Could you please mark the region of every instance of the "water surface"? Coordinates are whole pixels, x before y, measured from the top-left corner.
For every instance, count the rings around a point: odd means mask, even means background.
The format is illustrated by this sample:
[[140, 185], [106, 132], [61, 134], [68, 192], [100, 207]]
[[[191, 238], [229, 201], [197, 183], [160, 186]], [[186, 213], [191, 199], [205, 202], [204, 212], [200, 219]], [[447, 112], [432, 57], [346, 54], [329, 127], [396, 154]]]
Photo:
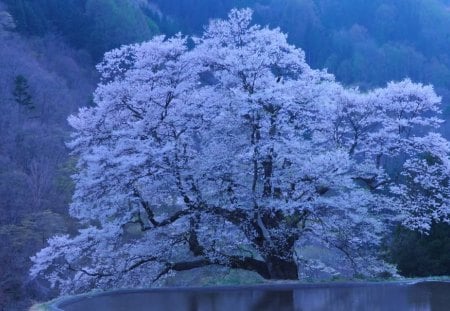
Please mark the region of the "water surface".
[[317, 311], [334, 310], [339, 311], [360, 310], [375, 311], [379, 310], [406, 311], [450, 311], [450, 283], [444, 282], [422, 282], [414, 284], [399, 283], [335, 284], [296, 285], [212, 288], [182, 289], [170, 289], [139, 291], [120, 291], [96, 295], [89, 298], [77, 298], [59, 305], [60, 309], [67, 311], [199, 311], [288, 311]]

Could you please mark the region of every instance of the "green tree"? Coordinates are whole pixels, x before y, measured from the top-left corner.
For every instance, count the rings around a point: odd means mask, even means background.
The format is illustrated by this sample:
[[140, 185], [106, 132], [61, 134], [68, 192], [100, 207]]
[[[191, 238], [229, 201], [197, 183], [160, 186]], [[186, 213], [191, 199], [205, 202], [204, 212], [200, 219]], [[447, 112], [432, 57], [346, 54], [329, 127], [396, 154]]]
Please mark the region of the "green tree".
[[103, 53], [113, 48], [119, 47], [122, 45], [142, 41], [149, 39], [158, 32], [157, 28], [136, 4], [125, 0], [88, 0], [86, 3], [86, 14], [90, 20], [91, 30], [87, 43], [88, 48], [96, 59], [101, 57]]
[[30, 91], [28, 81], [23, 75], [17, 75], [14, 81], [14, 88], [13, 93], [15, 102], [19, 104], [20, 106], [25, 107], [29, 110], [34, 110], [35, 108]]
[[418, 232], [410, 230], [400, 226], [395, 230], [389, 245], [389, 259], [397, 265], [400, 273], [404, 276], [409, 277], [424, 277], [432, 275], [450, 275], [450, 225], [445, 223], [434, 223], [431, 228], [429, 234], [422, 234]]

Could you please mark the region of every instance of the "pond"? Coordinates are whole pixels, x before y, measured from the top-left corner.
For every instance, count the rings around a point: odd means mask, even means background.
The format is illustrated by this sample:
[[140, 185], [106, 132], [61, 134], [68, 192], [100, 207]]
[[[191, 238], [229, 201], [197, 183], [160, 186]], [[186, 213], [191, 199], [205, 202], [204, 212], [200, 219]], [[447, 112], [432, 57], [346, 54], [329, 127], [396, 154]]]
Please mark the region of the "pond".
[[419, 283], [365, 283], [297, 285], [284, 285], [241, 287], [202, 288], [182, 289], [162, 289], [135, 291], [118, 291], [94, 295], [86, 297], [75, 297], [59, 303], [54, 310], [75, 311], [165, 311], [254, 311], [274, 310], [278, 311], [299, 310], [317, 311], [328, 310], [344, 311], [353, 310], [368, 310], [372, 311], [383, 310], [446, 311], [450, 310], [450, 282], [421, 282]]

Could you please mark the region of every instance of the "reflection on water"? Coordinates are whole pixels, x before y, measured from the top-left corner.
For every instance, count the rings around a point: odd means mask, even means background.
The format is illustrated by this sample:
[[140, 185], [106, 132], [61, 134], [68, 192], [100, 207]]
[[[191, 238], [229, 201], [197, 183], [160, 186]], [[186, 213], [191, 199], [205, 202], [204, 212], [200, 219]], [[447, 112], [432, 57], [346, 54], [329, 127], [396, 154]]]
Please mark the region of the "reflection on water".
[[123, 292], [97, 296], [59, 306], [66, 311], [160, 311], [263, 311], [267, 310], [284, 311], [318, 311], [327, 310], [343, 311], [354, 310], [431, 311], [450, 311], [450, 283], [440, 282], [424, 282], [412, 285], [378, 283], [374, 284], [346, 284], [285, 286], [277, 287], [230, 288], [222, 289], [173, 290], [130, 292]]

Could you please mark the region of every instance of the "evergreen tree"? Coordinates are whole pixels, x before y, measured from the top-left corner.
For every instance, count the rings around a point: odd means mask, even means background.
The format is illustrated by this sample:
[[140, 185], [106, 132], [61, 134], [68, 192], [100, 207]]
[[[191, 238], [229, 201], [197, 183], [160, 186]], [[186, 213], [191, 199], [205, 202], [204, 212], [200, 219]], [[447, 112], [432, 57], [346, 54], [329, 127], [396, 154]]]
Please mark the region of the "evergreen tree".
[[29, 88], [28, 80], [22, 75], [18, 75], [15, 79], [14, 84], [14, 92], [13, 90], [14, 99], [19, 105], [25, 107], [29, 110], [31, 110], [35, 109], [35, 108]]

